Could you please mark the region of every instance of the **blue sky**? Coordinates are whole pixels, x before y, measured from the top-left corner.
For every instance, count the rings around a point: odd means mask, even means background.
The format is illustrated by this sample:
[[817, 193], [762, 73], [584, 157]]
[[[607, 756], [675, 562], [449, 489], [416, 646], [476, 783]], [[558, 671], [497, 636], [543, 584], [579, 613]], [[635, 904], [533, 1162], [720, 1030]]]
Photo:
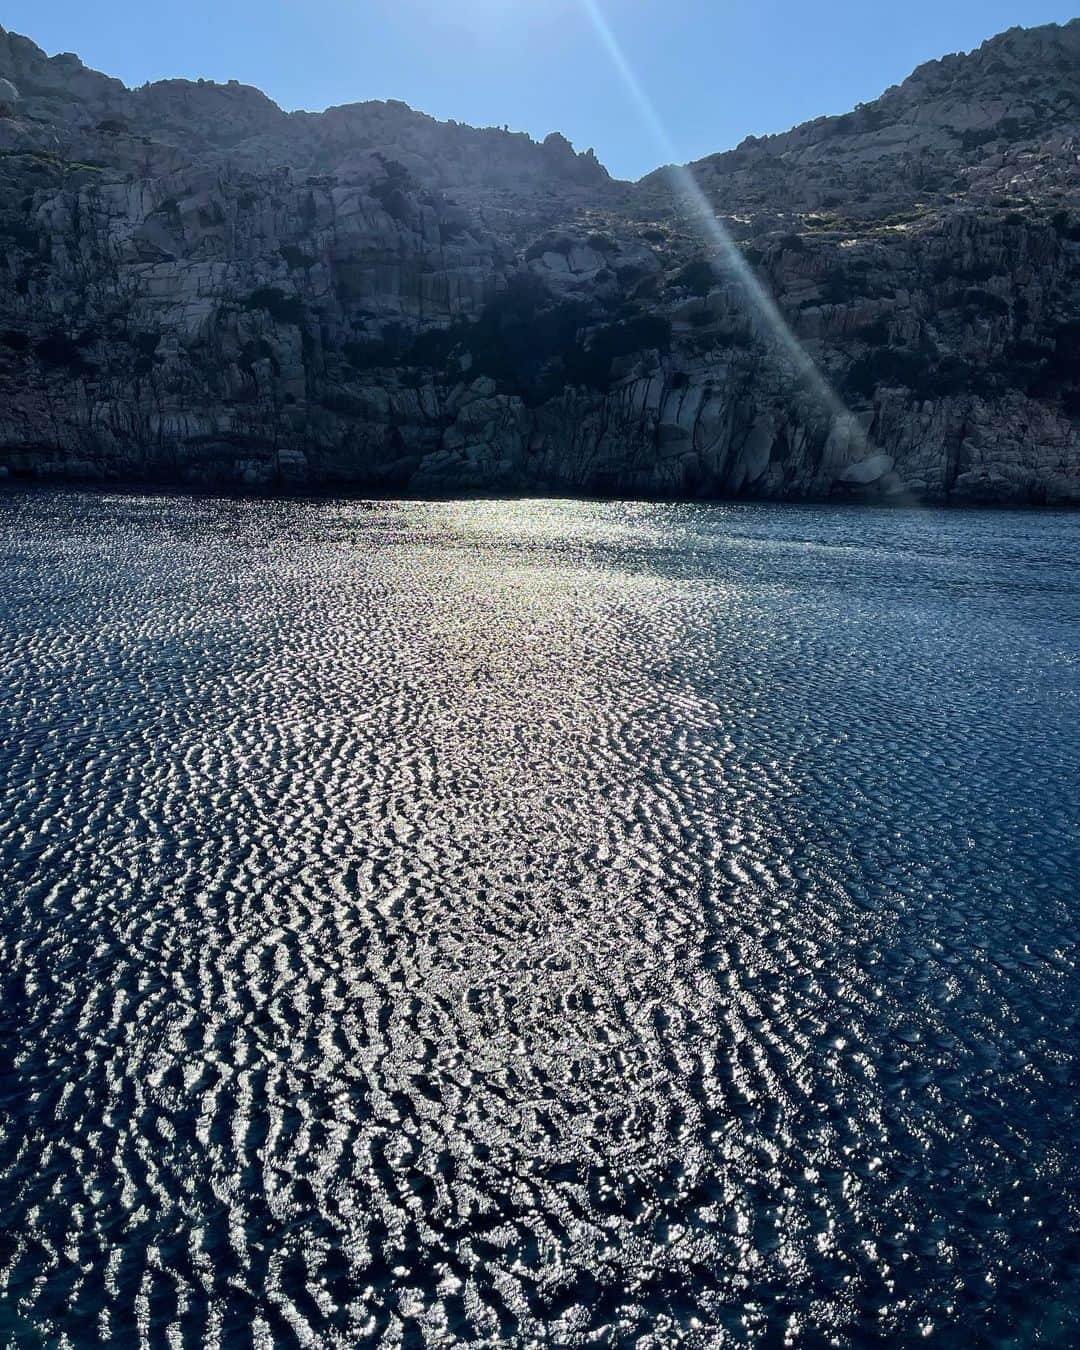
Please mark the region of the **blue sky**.
[[[369, 98], [398, 98], [435, 115], [480, 125], [507, 125], [539, 136], [560, 129], [581, 149], [592, 145], [614, 174], [631, 178], [649, 171], [664, 158], [588, 18], [585, 0], [181, 0], [5, 0], [0, 16], [3, 27], [29, 35], [51, 54], [67, 50], [130, 84], [171, 76], [235, 79], [259, 86], [284, 107], [312, 109]], [[630, 0], [595, 0], [662, 121], [678, 158], [686, 160], [731, 147], [746, 135], [778, 131], [819, 114], [845, 111], [902, 79], [920, 61], [972, 47], [1005, 27], [1067, 20], [1080, 11], [1080, 0], [911, 0], [885, 5], [866, 0]]]

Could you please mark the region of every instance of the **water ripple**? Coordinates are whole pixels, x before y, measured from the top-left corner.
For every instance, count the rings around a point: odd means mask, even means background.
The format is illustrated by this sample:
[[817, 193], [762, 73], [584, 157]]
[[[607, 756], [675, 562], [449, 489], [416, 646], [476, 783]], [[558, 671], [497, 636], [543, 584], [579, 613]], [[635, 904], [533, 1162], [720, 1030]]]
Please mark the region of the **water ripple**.
[[11, 1345], [319, 1346], [860, 1344], [934, 1338], [946, 1344], [1070, 1345], [1078, 1308], [1076, 896], [1080, 865], [1080, 522], [1077, 517], [511, 502], [369, 504], [14, 493], [0, 497], [0, 859], [4, 872], [0, 926], [0, 1339]]

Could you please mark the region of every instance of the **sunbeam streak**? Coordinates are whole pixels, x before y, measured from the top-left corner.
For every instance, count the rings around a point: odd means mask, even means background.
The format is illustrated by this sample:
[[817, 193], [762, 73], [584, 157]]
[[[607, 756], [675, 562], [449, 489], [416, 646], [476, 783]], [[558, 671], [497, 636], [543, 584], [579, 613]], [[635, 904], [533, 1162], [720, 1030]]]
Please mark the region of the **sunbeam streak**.
[[726, 271], [734, 276], [748, 299], [751, 317], [761, 335], [773, 338], [793, 365], [796, 376], [829, 412], [835, 429], [843, 431], [857, 458], [870, 452], [868, 439], [860, 424], [832, 388], [788, 324], [780, 310], [722, 224], [690, 169], [678, 163], [677, 151], [655, 107], [633, 69], [596, 0], [580, 0], [604, 48], [634, 100], [642, 118], [663, 157], [675, 191], [684, 202], [704, 236], [723, 259]]

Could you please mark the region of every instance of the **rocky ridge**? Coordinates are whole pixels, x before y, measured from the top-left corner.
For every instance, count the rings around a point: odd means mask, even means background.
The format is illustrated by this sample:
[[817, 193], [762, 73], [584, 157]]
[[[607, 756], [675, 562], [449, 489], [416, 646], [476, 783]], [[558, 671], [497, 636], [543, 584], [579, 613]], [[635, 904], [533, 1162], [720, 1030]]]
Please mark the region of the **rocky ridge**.
[[[690, 168], [733, 244], [707, 243], [672, 174], [622, 184], [556, 133], [540, 144], [521, 134], [437, 122], [398, 103], [362, 103], [317, 114], [287, 113], [250, 87], [172, 80], [131, 90], [68, 55], [49, 58], [28, 39], [0, 30], [0, 470], [14, 477], [129, 479], [256, 487], [344, 486], [391, 492], [520, 491], [650, 495], [1072, 503], [1080, 498], [1080, 23], [1004, 33], [973, 53], [928, 64], [875, 102], [709, 158]], [[760, 286], [833, 391], [805, 377], [791, 347], [750, 301]]]

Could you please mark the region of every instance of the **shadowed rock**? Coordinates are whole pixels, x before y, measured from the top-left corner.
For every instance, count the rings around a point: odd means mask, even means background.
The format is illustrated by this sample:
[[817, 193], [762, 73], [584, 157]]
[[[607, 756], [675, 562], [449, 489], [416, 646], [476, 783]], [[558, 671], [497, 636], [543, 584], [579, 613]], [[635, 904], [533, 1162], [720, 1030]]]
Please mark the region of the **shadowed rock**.
[[1065, 502], [1080, 500], [1080, 172], [1080, 22], [1005, 33], [971, 54], [929, 63], [875, 102], [709, 158], [692, 168], [712, 207], [839, 399], [826, 404], [792, 366], [790, 351], [755, 323], [737, 270], [704, 250], [690, 212], [661, 172], [634, 184], [613, 181], [591, 151], [580, 154], [557, 132], [540, 143], [523, 134], [439, 122], [392, 100], [291, 114], [246, 85], [170, 80], [134, 89], [0, 29], [0, 252], [8, 279], [0, 300], [0, 466], [14, 476], [158, 479], [202, 484], [345, 485], [392, 491], [523, 490], [672, 496], [719, 495]]

